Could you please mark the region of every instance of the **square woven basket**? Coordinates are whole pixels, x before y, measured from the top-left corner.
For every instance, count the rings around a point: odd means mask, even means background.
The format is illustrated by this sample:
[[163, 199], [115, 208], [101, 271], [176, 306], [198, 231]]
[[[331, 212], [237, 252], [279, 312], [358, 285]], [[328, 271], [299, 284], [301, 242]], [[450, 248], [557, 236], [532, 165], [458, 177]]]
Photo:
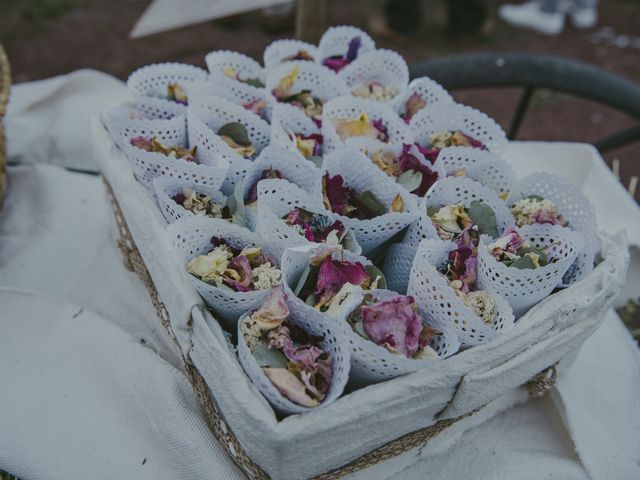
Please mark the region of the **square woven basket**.
[[464, 352], [452, 360], [448, 367], [455, 365], [456, 372], [436, 377], [419, 372], [350, 393], [326, 408], [278, 420], [240, 369], [234, 354], [228, 348], [219, 325], [206, 309], [164, 242], [165, 225], [151, 196], [134, 178], [129, 164], [97, 116], [92, 119], [94, 158], [104, 177], [120, 235], [119, 242], [127, 267], [139, 275], [149, 291], [161, 324], [172, 334], [184, 361], [184, 369], [202, 405], [205, 416], [213, 433], [230, 456], [248, 477], [262, 479], [310, 478], [328, 480], [356, 473], [368, 477], [368, 468], [385, 468], [381, 463], [427, 445], [436, 437], [446, 438], [448, 433], [492, 411], [491, 404], [509, 392], [518, 391], [521, 399], [523, 394], [540, 395], [554, 383], [556, 376], [555, 364], [560, 362], [560, 370], [572, 360], [580, 346], [599, 325], [624, 280], [628, 259], [626, 240], [620, 235], [603, 237], [603, 261], [587, 279], [545, 300], [519, 321], [517, 326], [496, 342]]

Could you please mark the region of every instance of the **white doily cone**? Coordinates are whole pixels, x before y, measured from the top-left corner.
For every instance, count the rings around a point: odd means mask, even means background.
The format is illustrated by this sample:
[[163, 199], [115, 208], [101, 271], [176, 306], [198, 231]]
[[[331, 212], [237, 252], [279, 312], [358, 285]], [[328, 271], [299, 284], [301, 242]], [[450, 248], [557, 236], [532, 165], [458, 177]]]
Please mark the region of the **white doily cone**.
[[[258, 116], [248, 111], [242, 107], [222, 98], [211, 96], [204, 102], [192, 103], [188, 110], [188, 129], [190, 144], [197, 146], [202, 158], [202, 163], [213, 164], [228, 161], [230, 166], [222, 190], [227, 196], [232, 193], [236, 183], [241, 181], [251, 163], [251, 159], [244, 158], [237, 153], [216, 134], [220, 127], [231, 122], [239, 122], [246, 128], [249, 139], [256, 152], [256, 156], [269, 144], [270, 128], [268, 124]], [[192, 118], [196, 117], [204, 123], [208, 129], [203, 131], [201, 127], [196, 130], [192, 127], [199, 123]]]
[[[332, 221], [337, 220], [338, 216], [325, 210], [319, 197], [304, 190], [296, 185], [285, 180], [272, 179], [261, 181], [258, 188], [258, 196], [256, 220], [256, 233], [262, 238], [264, 243], [279, 259], [287, 248], [313, 244], [281, 219], [295, 208], [301, 208], [314, 213], [325, 215]], [[352, 231], [348, 230], [347, 237], [354, 253], [361, 254], [361, 249]]]
[[146, 119], [170, 119], [185, 114], [185, 107], [180, 104], [162, 99], [153, 98], [149, 97], [137, 96], [133, 103], [135, 110], [141, 113]]
[[299, 72], [290, 90], [291, 95], [305, 90], [309, 90], [313, 96], [318, 98], [325, 102], [335, 97], [340, 96], [349, 95], [349, 90], [344, 81], [333, 72], [327, 68], [311, 62], [305, 61], [292, 61], [281, 64], [270, 71], [267, 76], [266, 81], [266, 96], [268, 104], [273, 107], [279, 102], [272, 92], [277, 86], [282, 78], [290, 74], [295, 67], [299, 68]]
[[[317, 168], [300, 156], [289, 150], [280, 147], [272, 146], [268, 146], [263, 150], [255, 161], [250, 164], [242, 181], [242, 198], [246, 200], [254, 184], [259, 181], [263, 172], [268, 169], [275, 169], [281, 172], [284, 179], [297, 185], [305, 191], [310, 192], [318, 184], [320, 172]], [[248, 206], [245, 201], [244, 213], [248, 216], [248, 225], [252, 230], [255, 229], [256, 213], [256, 205]]]
[[[160, 153], [145, 151], [126, 143], [122, 148], [131, 166], [136, 179], [150, 191], [153, 192], [152, 180], [159, 176], [167, 176], [192, 182], [196, 185], [218, 189], [229, 165], [222, 164], [214, 166], [200, 164], [166, 156]], [[174, 144], [169, 146], [180, 146]]]
[[423, 239], [434, 239], [438, 238], [436, 229], [427, 213], [429, 207], [439, 208], [443, 206], [461, 203], [464, 207], [469, 207], [472, 201], [479, 201], [489, 206], [495, 214], [499, 233], [514, 225], [514, 219], [506, 205], [493, 190], [469, 178], [459, 177], [447, 177], [434, 185], [420, 205], [419, 210], [419, 218], [409, 228], [403, 242], [404, 243], [416, 248]]
[[[400, 195], [404, 203], [404, 211], [400, 213], [389, 213], [370, 219], [362, 220], [339, 215], [344, 225], [352, 230], [365, 255], [401, 231], [416, 219], [417, 206], [414, 197], [398, 184], [379, 169], [373, 166], [368, 158], [360, 152], [350, 148], [342, 148], [334, 151], [325, 157], [321, 173], [321, 179], [327, 172], [332, 176], [341, 175], [346, 185], [361, 193], [369, 190], [389, 211], [392, 202], [396, 196]], [[321, 196], [321, 184], [317, 188], [317, 192]]]
[[316, 46], [309, 43], [298, 40], [288, 39], [281, 39], [273, 42], [264, 49], [263, 60], [266, 70], [268, 71], [276, 67], [285, 61], [287, 58], [295, 56], [301, 50], [312, 56], [315, 62], [318, 55], [318, 49]]
[[416, 249], [407, 244], [399, 243], [390, 246], [386, 251], [383, 270], [387, 284], [388, 289], [402, 294], [406, 294], [408, 286], [409, 278], [412, 266], [416, 253]]
[[165, 108], [183, 107], [181, 105], [166, 98], [168, 85], [171, 83], [176, 83], [186, 89], [189, 84], [198, 81], [204, 81], [207, 76], [207, 72], [200, 68], [192, 65], [170, 62], [147, 65], [134, 71], [127, 79], [127, 86], [136, 96], [149, 97], [157, 100], [159, 105], [166, 103], [172, 105]]
[[[213, 219], [196, 216], [183, 218], [169, 225], [166, 231], [167, 238], [177, 262], [184, 269], [190, 260], [200, 255], [205, 255], [214, 248], [210, 242], [212, 237], [222, 238], [234, 247], [241, 249], [251, 245], [261, 246], [261, 241], [257, 235], [245, 228], [221, 219]], [[188, 279], [205, 301], [214, 311], [225, 327], [231, 331], [235, 331], [237, 320], [244, 312], [258, 308], [269, 294], [269, 290], [258, 290], [247, 292], [237, 292], [216, 287], [205, 282], [192, 275], [187, 273]]]
[[420, 77], [411, 81], [407, 88], [403, 99], [398, 108], [398, 113], [402, 115], [406, 114], [406, 102], [416, 93], [425, 103], [425, 107], [434, 105], [441, 102], [450, 104], [454, 102], [453, 98], [445, 88], [435, 81], [428, 77]]
[[133, 105], [122, 105], [106, 110], [103, 114], [103, 118], [104, 122], [112, 136], [120, 148], [129, 143], [132, 138], [139, 137], [151, 138], [158, 137], [163, 144], [172, 146], [181, 145], [185, 145], [187, 141], [187, 130], [186, 119], [183, 114], [174, 117], [170, 119], [143, 119], [135, 117], [137, 111]]
[[375, 49], [375, 43], [369, 35], [361, 29], [351, 26], [335, 26], [327, 29], [321, 38], [318, 47], [318, 60], [321, 64], [327, 58], [338, 55], [342, 56], [346, 55], [350, 41], [356, 37], [360, 37], [361, 43], [357, 53], [357, 58], [366, 53]]
[[272, 112], [271, 127], [271, 144], [280, 147], [299, 153], [293, 135], [297, 134], [307, 136], [313, 134], [321, 134], [320, 128], [300, 109], [284, 104], [280, 103], [275, 105]]
[[337, 133], [334, 121], [349, 120], [356, 120], [363, 112], [367, 114], [370, 121], [381, 120], [387, 129], [390, 144], [413, 144], [413, 136], [411, 131], [392, 109], [385, 105], [367, 100], [351, 97], [338, 97], [324, 104], [322, 130], [326, 153], [343, 145], [356, 137], [352, 137], [343, 141]]
[[410, 123], [416, 142], [427, 146], [431, 135], [449, 131], [460, 131], [483, 144], [491, 152], [499, 156], [503, 154], [508, 144], [506, 135], [500, 125], [484, 113], [469, 106], [455, 103], [445, 103], [441, 102], [419, 111], [412, 119]]
[[532, 306], [548, 296], [562, 281], [562, 277], [573, 262], [582, 245], [582, 241], [578, 233], [557, 225], [532, 225], [523, 227], [519, 230], [524, 240], [535, 246], [544, 250], [550, 263], [545, 266], [534, 269], [521, 269], [509, 267], [495, 259], [490, 253], [487, 247], [492, 241], [482, 234], [478, 250], [477, 275], [479, 287], [483, 290], [502, 296], [512, 308], [516, 317], [521, 316]]
[[198, 193], [208, 195], [214, 203], [224, 206], [227, 199], [219, 190], [209, 186], [199, 185], [190, 180], [182, 180], [172, 177], [162, 176], [154, 179], [153, 184], [154, 189], [158, 203], [163, 214], [168, 223], [176, 221], [183, 217], [196, 216], [195, 214], [174, 201], [173, 198], [176, 194], [182, 193], [184, 188], [190, 188]]
[[222, 98], [249, 110], [248, 106], [253, 103], [261, 100], [265, 102], [265, 115], [260, 117], [267, 122], [270, 117], [270, 112], [266, 105], [265, 93], [264, 89], [257, 89], [250, 91], [235, 88], [237, 82], [217, 82], [210, 78], [206, 81], [200, 82], [196, 82], [188, 87], [188, 93], [190, 100], [196, 103], [206, 103], [208, 98], [212, 96]]
[[486, 186], [498, 194], [502, 199], [506, 197], [516, 184], [517, 180], [514, 170], [507, 162], [487, 151], [475, 148], [465, 147], [447, 147], [440, 151], [438, 157], [438, 161], [442, 163], [446, 171], [447, 175], [455, 175], [457, 172], [464, 171], [466, 176]]
[[[404, 146], [400, 144], [388, 144], [375, 139], [364, 137], [356, 137], [348, 140], [346, 143], [348, 147], [355, 148], [371, 159], [374, 153], [381, 151], [382, 152], [392, 152], [397, 157], [401, 155]], [[433, 164], [425, 158], [424, 160], [428, 165], [432, 172], [436, 172], [439, 180], [446, 178], [447, 174], [445, 169], [441, 162], [437, 159]], [[397, 181], [396, 177], [388, 176], [395, 181]], [[373, 163], [371, 164], [376, 168], [379, 168]]]
[[219, 88], [226, 91], [234, 92], [234, 96], [246, 99], [242, 104], [248, 103], [251, 98], [264, 95], [264, 88], [257, 87], [240, 81], [225, 75], [224, 70], [228, 68], [232, 68], [238, 76], [244, 80], [251, 79], [257, 79], [264, 84], [265, 80], [265, 72], [261, 65], [253, 59], [238, 52], [219, 50], [208, 53], [205, 57], [205, 62], [210, 73], [210, 81], [216, 85], [216, 90]]
[[[291, 299], [287, 297], [286, 302], [291, 311], [287, 322], [298, 326], [311, 335], [324, 337], [321, 343], [322, 350], [330, 354], [332, 363], [332, 375], [331, 384], [326, 396], [318, 408], [330, 404], [341, 396], [349, 378], [350, 362], [349, 350], [339, 328], [319, 312], [314, 311], [308, 314], [302, 315], [296, 314], [291, 308], [292, 303]], [[295, 403], [283, 396], [263, 372], [250, 351], [242, 334], [241, 326], [251, 313], [248, 312], [240, 318], [237, 329], [238, 343], [238, 355], [240, 363], [251, 381], [277, 411], [286, 414], [295, 414], [304, 413], [314, 409], [313, 407], [305, 407]]]
[[[292, 301], [291, 308], [292, 311], [303, 316], [306, 314], [311, 315], [318, 312], [313, 306], [305, 304], [302, 300], [295, 295], [294, 291], [303, 273], [307, 269], [310, 259], [327, 246], [324, 245], [310, 244], [300, 246], [287, 248], [281, 258], [282, 283], [286, 294]], [[363, 266], [371, 265], [371, 261], [365, 257], [346, 250], [333, 252], [332, 258], [337, 260], [355, 262], [360, 262]], [[344, 308], [348, 306], [348, 298], [338, 310], [321, 314], [332, 319], [339, 326], [338, 320], [344, 312]], [[355, 287], [354, 293], [362, 289], [359, 287]]]
[[507, 205], [510, 207], [519, 200], [527, 196], [536, 195], [552, 201], [562, 215], [568, 222], [568, 228], [581, 233], [585, 243], [575, 262], [564, 277], [563, 282], [565, 286], [582, 279], [593, 270], [595, 256], [598, 250], [597, 221], [593, 207], [584, 194], [572, 183], [563, 177], [546, 173], [536, 173], [521, 179], [512, 191], [507, 200]]
[[379, 49], [362, 54], [338, 73], [338, 75], [343, 78], [351, 92], [356, 87], [363, 84], [367, 85], [374, 81], [378, 82], [384, 86], [392, 87], [396, 90], [396, 94], [388, 100], [379, 102], [395, 110], [402, 102], [405, 96], [409, 79], [409, 72], [407, 64], [399, 54], [391, 50]]
[[473, 346], [489, 341], [513, 326], [514, 316], [511, 308], [505, 300], [497, 295], [492, 295], [497, 307], [497, 313], [492, 325], [488, 325], [469, 308], [455, 292], [446, 279], [437, 269], [446, 263], [449, 251], [455, 248], [455, 243], [432, 239], [420, 242], [411, 271], [407, 293], [415, 298], [419, 306], [432, 314], [437, 321], [452, 328], [456, 333], [462, 344], [466, 346]]
[[397, 297], [398, 293], [388, 290], [373, 290], [369, 292], [358, 292], [349, 299], [349, 307], [341, 318], [344, 335], [351, 350], [351, 381], [356, 385], [361, 386], [379, 382], [400, 376], [423, 368], [428, 369], [434, 362], [457, 353], [460, 347], [460, 343], [454, 331], [450, 327], [444, 326], [437, 327], [424, 311], [419, 312], [423, 323], [432, 326], [442, 332], [439, 336], [435, 337], [430, 345], [438, 353], [438, 358], [430, 359], [418, 359], [408, 358], [400, 354], [395, 354], [356, 333], [347, 322], [347, 317], [361, 302], [364, 294], [372, 294], [377, 302], [391, 299]]

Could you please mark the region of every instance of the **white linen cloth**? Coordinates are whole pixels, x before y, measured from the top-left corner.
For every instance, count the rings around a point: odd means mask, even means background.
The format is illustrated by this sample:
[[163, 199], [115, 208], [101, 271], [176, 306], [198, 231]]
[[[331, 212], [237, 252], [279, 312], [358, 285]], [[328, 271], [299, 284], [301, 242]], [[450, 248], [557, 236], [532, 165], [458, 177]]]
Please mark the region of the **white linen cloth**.
[[[10, 167], [8, 197], [0, 222], [0, 285], [38, 290], [78, 303], [71, 305], [21, 292], [0, 291], [0, 340], [0, 380], [4, 391], [0, 407], [0, 466], [25, 478], [167, 478], [233, 478], [240, 475], [208, 431], [186, 379], [174, 367], [136, 342], [141, 338], [149, 345], [162, 345], [144, 287], [121, 264], [100, 179], [47, 166]], [[466, 433], [451, 449], [447, 444], [395, 478], [439, 477], [469, 479], [510, 478], [640, 478], [640, 374], [640, 354], [614, 314], [588, 342], [559, 384], [554, 399], [569, 426], [569, 438], [549, 397], [513, 409]], [[110, 96], [125, 98], [121, 84], [113, 80], [111, 90], [100, 80], [91, 93], [92, 73], [76, 73], [69, 76], [15, 88], [8, 120], [12, 133], [21, 125], [27, 129], [18, 134], [21, 143], [10, 148], [12, 160], [34, 155], [48, 163], [86, 169], [89, 153], [73, 143], [86, 140], [70, 129], [51, 132], [24, 119], [38, 111], [46, 114], [48, 102], [57, 110], [60, 124], [88, 117], [93, 105]], [[77, 95], [67, 82], [79, 82], [83, 87]], [[176, 365], [171, 351], [160, 351], [161, 355]], [[25, 93], [38, 99], [33, 105], [24, 98]], [[572, 448], [571, 437], [585, 469]], [[98, 311], [104, 319], [88, 311]]]

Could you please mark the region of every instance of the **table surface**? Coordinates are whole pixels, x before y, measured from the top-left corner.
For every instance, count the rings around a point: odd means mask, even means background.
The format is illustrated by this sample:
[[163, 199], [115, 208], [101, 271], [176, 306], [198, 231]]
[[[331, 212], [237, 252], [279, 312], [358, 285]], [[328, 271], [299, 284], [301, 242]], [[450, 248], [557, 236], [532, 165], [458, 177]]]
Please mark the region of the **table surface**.
[[[0, 467], [26, 478], [195, 478], [240, 478], [240, 474], [206, 428], [190, 385], [172, 364], [171, 352], [166, 351], [146, 290], [134, 275], [124, 269], [115, 242], [113, 222], [99, 177], [69, 172], [63, 166], [92, 170], [87, 126], [90, 113], [127, 97], [121, 82], [102, 74], [83, 71], [61, 78], [15, 86], [7, 120], [10, 161], [35, 164], [10, 167], [6, 206], [0, 221], [0, 329], [6, 348], [0, 349], [0, 381], [5, 392], [0, 413]], [[443, 445], [393, 478], [404, 479], [431, 477], [475, 479], [504, 478], [640, 478], [640, 354], [613, 313], [586, 345], [553, 394], [514, 408], [465, 433], [452, 445]], [[594, 202], [600, 226], [610, 231], [626, 227], [632, 243], [640, 246], [640, 212], [598, 157], [586, 146], [572, 144], [512, 143], [506, 156], [520, 175], [541, 170], [561, 173], [575, 181]], [[15, 289], [46, 293], [48, 297]], [[631, 280], [631, 292], [640, 290]]]

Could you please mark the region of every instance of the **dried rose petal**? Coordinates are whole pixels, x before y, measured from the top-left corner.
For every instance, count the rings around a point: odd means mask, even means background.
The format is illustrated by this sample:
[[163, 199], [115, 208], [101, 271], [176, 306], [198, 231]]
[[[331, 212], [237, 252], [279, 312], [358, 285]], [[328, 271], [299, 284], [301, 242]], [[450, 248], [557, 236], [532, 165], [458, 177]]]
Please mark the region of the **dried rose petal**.
[[319, 303], [323, 304], [327, 302], [347, 283], [357, 286], [361, 286], [365, 287], [372, 281], [369, 274], [362, 263], [358, 262], [354, 262], [335, 260], [330, 256], [327, 256], [320, 266], [314, 294], [320, 296]]
[[368, 337], [377, 344], [381, 346], [387, 346], [407, 357], [411, 358], [417, 352], [422, 328], [422, 323], [418, 313], [414, 298], [409, 296], [398, 295], [398, 296], [370, 306], [366, 305], [361, 308], [364, 329]]
[[243, 255], [238, 255], [230, 261], [225, 274], [224, 283], [237, 291], [244, 292], [252, 290], [250, 287], [252, 279], [252, 275], [251, 266], [247, 257]]
[[306, 392], [306, 387], [302, 381], [286, 369], [282, 368], [263, 368], [262, 370], [275, 387], [279, 390], [281, 394], [293, 402], [305, 407], [317, 407], [320, 402], [310, 397]]
[[262, 305], [258, 310], [251, 314], [251, 319], [255, 321], [264, 330], [275, 328], [283, 323], [289, 315], [289, 310], [285, 302], [286, 297], [282, 288], [278, 287], [272, 289], [268, 296]]
[[419, 196], [424, 196], [431, 187], [438, 179], [438, 173], [432, 169], [428, 163], [426, 158], [420, 151], [419, 147], [415, 145], [404, 144], [402, 152], [399, 158], [399, 166], [401, 171], [404, 172], [412, 170], [422, 173], [422, 179], [419, 187], [411, 192]]

